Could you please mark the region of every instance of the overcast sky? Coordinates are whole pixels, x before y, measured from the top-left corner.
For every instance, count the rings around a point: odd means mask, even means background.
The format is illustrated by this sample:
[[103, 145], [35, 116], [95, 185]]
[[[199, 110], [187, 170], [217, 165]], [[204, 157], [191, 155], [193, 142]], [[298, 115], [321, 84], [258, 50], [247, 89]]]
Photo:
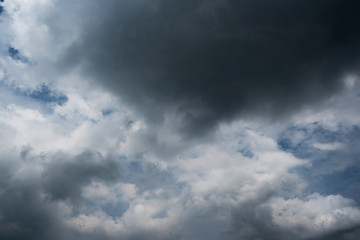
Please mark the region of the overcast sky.
[[130, 0], [0, 0], [0, 240], [135, 240], [140, 239], [207, 240], [360, 240], [360, 2], [355, 0]]

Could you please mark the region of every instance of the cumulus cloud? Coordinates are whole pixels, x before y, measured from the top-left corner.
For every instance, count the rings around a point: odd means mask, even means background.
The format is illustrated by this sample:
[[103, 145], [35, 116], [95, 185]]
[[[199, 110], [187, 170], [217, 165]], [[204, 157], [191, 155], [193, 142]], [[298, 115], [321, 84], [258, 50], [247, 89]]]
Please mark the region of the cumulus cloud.
[[30, 159], [25, 160], [13, 155], [11, 159], [1, 159], [1, 168], [5, 170], [2, 173], [1, 183], [2, 188], [0, 200], [0, 235], [2, 239], [47, 239], [49, 238], [60, 239], [66, 238], [66, 234], [70, 233], [60, 217], [62, 214], [66, 215], [66, 212], [62, 212], [62, 208], [57, 201], [69, 199], [73, 201], [78, 200], [81, 195], [81, 189], [90, 183], [94, 179], [103, 180], [104, 182], [113, 181], [120, 178], [119, 164], [116, 160], [109, 158], [103, 158], [99, 153], [86, 152], [74, 157], [59, 153], [50, 155], [34, 156]]
[[293, 199], [287, 200], [276, 198], [271, 200], [269, 204], [272, 210], [273, 221], [275, 225], [293, 232], [297, 231], [302, 232], [306, 235], [314, 232], [317, 233], [322, 233], [325, 231], [332, 231], [336, 229], [349, 228], [349, 223], [357, 223], [359, 220], [359, 210], [356, 206], [355, 202], [349, 199], [346, 199], [340, 196], [331, 196], [324, 197], [317, 194], [308, 196], [306, 200]]
[[347, 231], [351, 232], [358, 228], [359, 216], [359, 210], [354, 201], [338, 196], [331, 195], [325, 197], [318, 194], [308, 195], [305, 199], [292, 198], [294, 199], [286, 199], [278, 197], [274, 197], [263, 203], [258, 204], [250, 203], [245, 207], [234, 210], [234, 215], [232, 229], [225, 234], [225, 239], [321, 239], [332, 239], [330, 235], [337, 236], [335, 239], [347, 239], [343, 237]]
[[0, 32], [0, 239], [67, 239], [72, 240], [125, 239], [181, 239], [308, 240], [317, 239], [354, 240], [360, 237], [359, 179], [360, 167], [358, 161], [360, 128], [358, 60], [359, 41], [357, 2], [336, 0], [311, 2], [276, 1], [187, 1], [160, 0], [150, 1], [92, 1], [82, 2], [50, 0], [1, 1]]

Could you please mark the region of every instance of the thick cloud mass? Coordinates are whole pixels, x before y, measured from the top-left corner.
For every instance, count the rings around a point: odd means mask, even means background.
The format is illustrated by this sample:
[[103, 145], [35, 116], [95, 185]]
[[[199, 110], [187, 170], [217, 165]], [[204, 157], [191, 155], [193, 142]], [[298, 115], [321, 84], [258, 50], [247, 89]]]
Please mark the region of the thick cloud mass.
[[0, 240], [160, 240], [360, 240], [360, 160], [360, 110], [359, 39], [359, 1], [341, 0], [104, 0], [73, 1], [67, 0], [0, 1]]
[[[27, 163], [22, 162], [15, 158], [8, 165], [16, 165], [11, 167], [5, 165], [6, 160], [2, 159], [0, 167], [7, 170], [7, 174], [0, 172], [0, 183], [2, 190], [0, 193], [0, 238], [3, 239], [69, 239], [81, 239], [80, 237], [70, 238], [72, 233], [62, 222], [59, 216], [63, 214], [57, 205], [57, 201], [64, 200], [70, 200], [74, 203], [78, 204], [81, 199], [81, 192], [83, 187], [89, 184], [91, 180], [96, 179], [106, 182], [110, 182], [119, 179], [120, 175], [119, 163], [110, 157], [105, 158], [99, 153], [86, 151], [74, 157], [59, 153], [49, 156], [42, 156], [50, 159], [48, 164], [44, 164], [42, 171], [38, 164], [44, 160], [37, 156]], [[17, 175], [17, 169], [20, 169], [21, 174]]]
[[137, 1], [104, 1], [91, 5], [85, 14], [80, 15], [83, 20], [82, 32], [76, 41], [67, 51], [64, 63], [71, 66], [79, 64], [87, 74], [111, 89], [136, 107], [150, 120], [157, 121], [166, 113], [172, 112], [182, 119], [180, 129], [195, 134], [202, 132], [219, 121], [250, 113], [258, 113], [274, 116], [279, 116], [305, 104], [321, 99], [337, 90], [341, 87], [341, 79], [348, 74], [357, 74], [359, 65], [360, 31], [358, 24], [360, 3], [353, 0], [287, 1], [283, 0], [267, 1], [258, 0], [186, 1], [164, 0], [149, 1], [139, 0]]

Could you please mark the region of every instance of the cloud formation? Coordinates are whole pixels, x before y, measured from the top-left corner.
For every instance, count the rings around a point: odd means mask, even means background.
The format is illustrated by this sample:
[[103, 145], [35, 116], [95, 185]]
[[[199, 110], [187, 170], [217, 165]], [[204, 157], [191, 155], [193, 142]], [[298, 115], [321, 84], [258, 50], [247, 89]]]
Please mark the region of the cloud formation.
[[120, 167], [116, 160], [109, 157], [105, 158], [99, 153], [85, 152], [80, 155], [75, 157], [75, 159], [71, 161], [62, 160], [60, 156], [53, 160], [44, 172], [45, 191], [49, 193], [50, 197], [55, 200], [65, 200], [69, 199], [73, 201], [78, 201], [81, 196], [81, 191], [82, 187], [88, 185], [93, 179], [97, 179], [107, 181], [114, 181], [120, 179]]
[[25, 155], [30, 155], [30, 153], [23, 154], [22, 160], [13, 156], [12, 161], [1, 159], [2, 176], [0, 184], [2, 188], [0, 200], [0, 237], [3, 239], [63, 239], [69, 231], [59, 217], [62, 213], [57, 201], [64, 200], [68, 200], [72, 201], [75, 207], [80, 201], [82, 187], [88, 185], [92, 179], [109, 182], [119, 179], [120, 175], [119, 163], [113, 159], [109, 158], [104, 158], [98, 153], [87, 151], [73, 158], [64, 154], [59, 153], [51, 156], [34, 156], [28, 160]]
[[159, 0], [155, 1], [105, 1], [94, 3], [84, 11], [78, 10], [79, 18], [83, 18], [80, 33], [77, 40], [68, 48], [62, 63], [71, 68], [78, 65], [85, 74], [114, 92], [133, 105], [151, 121], [160, 122], [166, 113], [172, 113], [181, 119], [178, 129], [192, 135], [200, 134], [220, 121], [253, 113], [273, 117], [280, 116], [306, 104], [310, 104], [326, 97], [342, 88], [342, 79], [349, 74], [358, 74], [359, 60], [359, 16], [356, 11], [360, 7], [358, 1], [288, 1], [278, 0], [270, 2], [264, 1], [168, 1]]
[[261, 240], [356, 240], [360, 238], [359, 147], [360, 125], [358, 59], [359, 44], [358, 15], [359, 2], [350, 0], [291, 1], [233, 0], [208, 1], [142, 0], [100, 1], [18, 0], [0, 1], [3, 10], [0, 15], [0, 239], [46, 240], [154, 239]]

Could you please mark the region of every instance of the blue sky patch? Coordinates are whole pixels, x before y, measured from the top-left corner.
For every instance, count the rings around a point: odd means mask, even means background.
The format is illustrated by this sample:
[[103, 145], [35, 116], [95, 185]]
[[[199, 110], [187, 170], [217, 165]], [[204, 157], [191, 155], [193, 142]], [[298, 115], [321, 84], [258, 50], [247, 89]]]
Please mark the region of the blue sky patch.
[[[3, 5], [2, 7], [0, 4], [0, 15], [4, 10]], [[0, 0], [0, 3], [4, 2], [4, 0]]]
[[39, 88], [34, 90], [17, 88], [15, 87], [8, 86], [6, 87], [16, 95], [21, 96], [35, 100], [44, 103], [56, 103], [56, 104], [61, 106], [65, 104], [68, 100], [68, 97], [62, 93], [60, 93], [54, 90], [50, 89], [47, 85], [43, 84], [42, 83]]
[[102, 209], [104, 211], [110, 216], [115, 218], [117, 217], [121, 217], [126, 211], [129, 207], [129, 204], [120, 201], [116, 203], [108, 203], [103, 206]]
[[105, 109], [101, 111], [103, 116], [105, 117], [109, 115], [114, 112], [113, 110], [109, 109]]
[[354, 167], [348, 168], [342, 171], [335, 172], [331, 174], [325, 175], [314, 175], [310, 168], [303, 168], [299, 171], [296, 172], [300, 173], [306, 179], [312, 183], [308, 185], [306, 190], [306, 194], [310, 194], [314, 192], [317, 192], [323, 195], [334, 195], [339, 194], [347, 198], [354, 199], [360, 205], [360, 169], [359, 165]]
[[245, 157], [249, 158], [253, 158], [254, 156], [254, 155], [250, 149], [245, 149], [247, 148], [238, 150], [238, 152], [239, 152]]
[[41, 88], [30, 93], [29, 96], [30, 97], [34, 99], [42, 101], [48, 103], [56, 102], [57, 104], [61, 106], [67, 102], [68, 100], [67, 96], [65, 95], [52, 90], [47, 86], [45, 85], [41, 85]]
[[345, 138], [344, 134], [341, 130], [335, 131], [331, 131], [323, 127], [317, 123], [313, 123], [305, 127], [301, 126], [289, 126], [280, 136], [278, 140], [278, 144], [281, 150], [286, 151], [291, 153], [295, 156], [299, 158], [307, 158], [311, 157], [320, 150], [314, 148], [313, 144], [318, 143], [323, 143], [344, 142]]
[[[305, 166], [294, 169], [296, 172], [312, 183], [307, 188], [308, 193], [315, 192], [322, 194], [340, 194], [345, 197], [351, 198], [360, 203], [360, 129], [357, 127], [345, 130], [340, 127], [337, 131], [332, 131], [324, 128], [316, 123], [305, 127], [301, 127], [291, 126], [282, 134], [278, 141], [279, 146], [283, 150], [291, 153], [298, 158], [306, 158], [310, 160], [312, 166]], [[331, 144], [335, 142], [341, 143], [343, 147], [336, 149], [323, 150], [313, 147], [315, 143]]]
[[20, 51], [13, 47], [9, 47], [8, 49], [8, 53], [11, 58], [16, 61], [19, 61], [23, 63], [28, 63], [29, 61], [29, 59], [21, 54]]

